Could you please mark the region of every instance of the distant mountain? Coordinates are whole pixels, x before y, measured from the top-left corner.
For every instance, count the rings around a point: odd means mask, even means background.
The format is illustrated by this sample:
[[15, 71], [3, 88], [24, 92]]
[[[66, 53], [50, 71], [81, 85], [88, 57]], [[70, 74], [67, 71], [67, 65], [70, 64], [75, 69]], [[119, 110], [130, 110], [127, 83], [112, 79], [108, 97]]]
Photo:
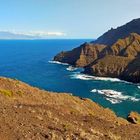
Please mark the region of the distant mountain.
[[107, 32], [105, 33], [96, 40], [91, 43], [93, 43], [102, 44], [111, 46], [112, 45], [119, 39], [127, 37], [130, 33], [135, 33], [140, 34], [140, 18], [136, 19], [135, 19], [128, 23], [124, 25], [117, 28], [118, 29], [113, 29], [113, 28]]
[[13, 33], [6, 31], [0, 31], [0, 39], [33, 39], [38, 37], [36, 36], [32, 36], [20, 34]]
[[57, 61], [68, 63], [77, 67], [84, 67], [85, 71], [83, 72], [92, 75], [104, 77], [108, 77], [119, 78], [128, 81], [138, 83], [140, 82], [140, 19], [136, 19], [116, 29], [113, 29], [107, 32], [96, 40], [90, 43], [85, 43], [81, 45], [81, 46], [70, 51], [60, 53], [54, 57], [54, 60]]
[[62, 32], [55, 32], [39, 31], [29, 31], [25, 32], [9, 31], [0, 31], [0, 39], [48, 39], [55, 38], [53, 39], [60, 38], [60, 39], [63, 38], [65, 35], [66, 37], [66, 34]]

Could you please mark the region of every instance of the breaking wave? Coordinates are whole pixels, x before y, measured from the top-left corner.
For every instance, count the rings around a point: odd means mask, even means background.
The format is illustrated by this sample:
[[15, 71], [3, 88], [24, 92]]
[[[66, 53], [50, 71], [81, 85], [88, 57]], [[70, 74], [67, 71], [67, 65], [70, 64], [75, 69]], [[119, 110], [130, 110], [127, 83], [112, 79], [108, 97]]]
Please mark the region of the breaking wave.
[[50, 63], [63, 65], [70, 65], [68, 63], [64, 63], [57, 61], [47, 61]]
[[74, 71], [78, 69], [78, 68], [71, 66], [70, 66], [65, 69], [69, 71]]
[[100, 77], [92, 76], [80, 73], [73, 73], [75, 74], [71, 75], [71, 78], [74, 79], [89, 80], [99, 80], [108, 81], [117, 82], [121, 82], [121, 80], [117, 78], [112, 78], [104, 77]]
[[101, 94], [105, 96], [106, 100], [110, 101], [112, 104], [120, 103], [125, 100], [130, 100], [134, 102], [139, 101], [140, 101], [140, 99], [132, 96], [124, 95], [123, 96], [122, 92], [115, 91], [115, 90], [106, 89], [100, 90], [95, 89], [91, 90], [92, 93], [96, 93]]

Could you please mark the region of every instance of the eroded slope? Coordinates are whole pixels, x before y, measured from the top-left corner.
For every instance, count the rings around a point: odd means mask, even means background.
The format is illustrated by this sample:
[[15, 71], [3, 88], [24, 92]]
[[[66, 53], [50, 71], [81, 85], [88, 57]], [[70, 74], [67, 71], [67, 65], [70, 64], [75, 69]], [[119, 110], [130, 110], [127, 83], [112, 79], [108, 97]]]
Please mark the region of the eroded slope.
[[4, 78], [0, 78], [0, 100], [1, 104], [0, 109], [0, 137], [2, 140], [31, 139], [35, 139], [33, 140], [39, 139], [44, 140], [42, 139], [58, 140], [79, 139], [95, 140], [93, 139], [99, 140], [103, 139], [107, 140], [126, 139], [135, 140], [139, 140], [140, 134], [140, 126], [138, 125], [129, 123], [125, 120], [121, 118], [116, 117], [114, 113], [108, 109], [105, 109], [88, 99], [84, 99], [67, 94], [58, 93], [54, 93], [46, 91], [41, 90], [37, 88], [32, 87], [22, 82], [15, 80]]

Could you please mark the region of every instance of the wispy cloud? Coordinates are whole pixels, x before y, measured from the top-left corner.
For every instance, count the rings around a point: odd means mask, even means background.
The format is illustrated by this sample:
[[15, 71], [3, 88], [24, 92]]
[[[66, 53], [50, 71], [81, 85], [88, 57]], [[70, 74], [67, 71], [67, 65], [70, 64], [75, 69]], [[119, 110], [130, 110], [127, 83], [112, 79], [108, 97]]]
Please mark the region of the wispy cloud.
[[10, 30], [12, 31], [8, 30], [0, 30], [0, 32], [7, 32], [17, 35], [23, 35], [27, 36], [36, 37], [37, 39], [37, 37], [41, 38], [54, 37], [61, 37], [66, 36], [66, 33], [62, 32], [55, 31], [57, 32], [53, 31], [55, 32], [51, 31], [22, 31]]

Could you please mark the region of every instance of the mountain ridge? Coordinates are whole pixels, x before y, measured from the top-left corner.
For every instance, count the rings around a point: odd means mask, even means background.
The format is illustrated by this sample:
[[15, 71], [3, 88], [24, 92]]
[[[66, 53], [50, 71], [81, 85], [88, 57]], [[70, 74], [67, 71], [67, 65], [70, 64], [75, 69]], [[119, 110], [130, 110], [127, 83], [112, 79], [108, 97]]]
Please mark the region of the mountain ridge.
[[131, 33], [135, 33], [140, 34], [140, 18], [136, 19], [134, 19], [126, 24], [115, 29], [111, 28], [112, 29], [106, 32], [94, 41], [91, 43], [98, 44], [102, 44], [111, 46], [112, 45], [119, 39], [121, 39], [125, 38]]
[[[108, 34], [110, 34], [110, 31], [106, 33], [98, 39], [96, 41], [89, 43], [85, 43], [81, 45], [81, 46], [70, 51], [57, 54], [54, 58], [55, 61], [65, 62], [77, 67], [84, 67], [84, 73], [97, 76], [106, 77], [121, 78], [119, 79], [125, 80], [130, 82], [139, 83], [140, 81], [140, 64], [139, 60], [140, 56], [140, 34], [138, 34], [138, 32], [140, 33], [140, 19], [136, 19], [122, 26], [117, 29], [115, 29], [115, 34], [117, 31], [117, 35], [119, 33], [119, 38], [116, 39], [118, 36], [114, 35], [114, 30], [113, 33], [113, 37], [109, 37], [109, 41], [104, 38], [108, 38]], [[120, 35], [120, 31], [124, 31], [124, 33]], [[136, 32], [129, 32], [131, 31], [138, 31]], [[121, 38], [123, 37], [121, 36], [127, 36], [125, 37]], [[127, 31], [125, 30], [128, 29]], [[107, 41], [108, 43], [105, 42]]]

